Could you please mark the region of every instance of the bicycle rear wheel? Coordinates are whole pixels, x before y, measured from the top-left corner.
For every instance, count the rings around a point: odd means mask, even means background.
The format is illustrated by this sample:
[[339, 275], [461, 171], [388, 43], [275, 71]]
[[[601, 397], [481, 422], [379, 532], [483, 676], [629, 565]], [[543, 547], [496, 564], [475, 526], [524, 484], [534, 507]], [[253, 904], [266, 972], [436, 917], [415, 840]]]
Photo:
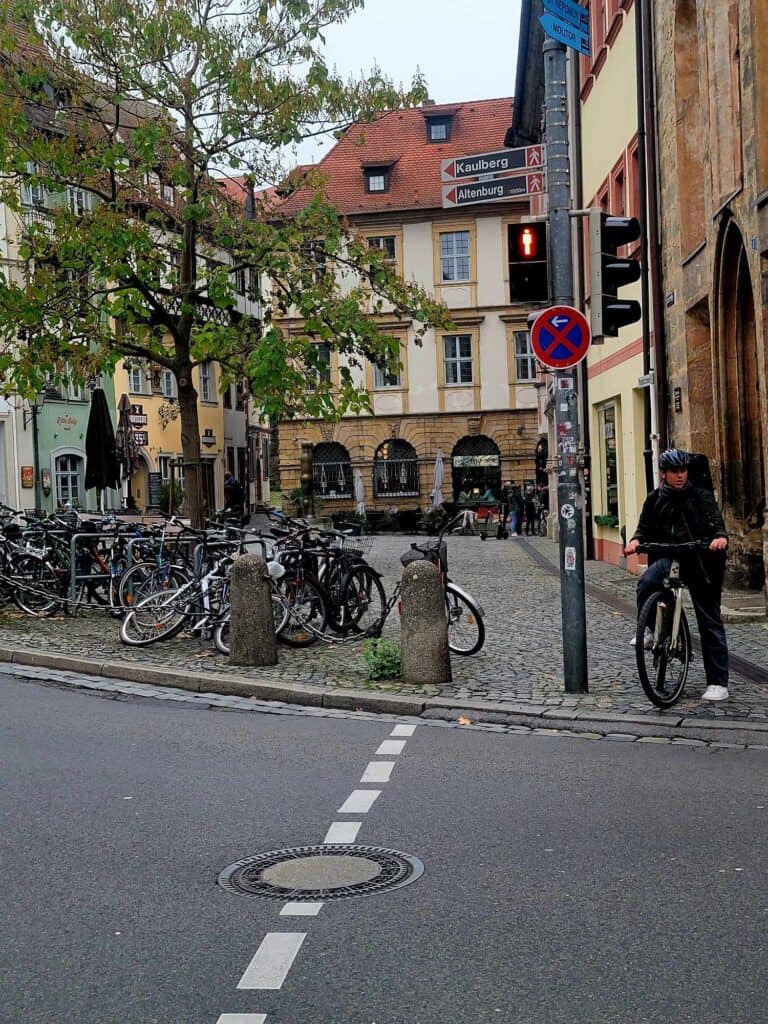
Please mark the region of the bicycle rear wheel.
[[674, 597], [670, 592], [659, 591], [651, 595], [644, 604], [638, 616], [635, 651], [639, 677], [645, 694], [654, 705], [661, 708], [671, 707], [680, 698], [687, 678], [691, 655], [691, 636], [685, 612], [682, 608], [678, 635], [673, 646], [672, 640]]
[[159, 592], [146, 597], [132, 608], [121, 622], [119, 633], [121, 641], [126, 645], [138, 647], [145, 646], [173, 636], [180, 632], [187, 618], [185, 607], [190, 603], [187, 594], [177, 590]]
[[277, 634], [280, 641], [291, 647], [306, 647], [316, 642], [319, 634], [324, 632], [327, 622], [327, 607], [323, 593], [318, 583], [308, 576], [287, 574], [279, 582], [279, 587], [287, 612], [283, 625]]
[[380, 635], [385, 615], [386, 602], [383, 587], [378, 576], [370, 567], [364, 565], [353, 568], [347, 575], [341, 586], [339, 609], [339, 628], [342, 633], [354, 632], [374, 636]]
[[448, 628], [448, 639], [449, 649], [454, 653], [468, 656], [476, 653], [483, 647], [485, 636], [484, 623], [479, 609], [449, 582], [446, 586], [445, 599]]

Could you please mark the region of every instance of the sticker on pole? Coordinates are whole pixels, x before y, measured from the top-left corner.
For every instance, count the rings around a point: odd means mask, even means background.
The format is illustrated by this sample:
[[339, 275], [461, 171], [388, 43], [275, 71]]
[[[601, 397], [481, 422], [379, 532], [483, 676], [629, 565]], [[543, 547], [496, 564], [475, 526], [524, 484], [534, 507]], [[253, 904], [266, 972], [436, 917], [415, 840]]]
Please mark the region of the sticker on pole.
[[564, 567], [566, 571], [576, 571], [576, 548], [568, 546], [564, 550]]
[[591, 335], [589, 324], [583, 314], [578, 310], [570, 306], [561, 305], [548, 308], [536, 318], [530, 333], [532, 349], [536, 357], [544, 366], [554, 369], [562, 369], [574, 366], [583, 360], [589, 350]]

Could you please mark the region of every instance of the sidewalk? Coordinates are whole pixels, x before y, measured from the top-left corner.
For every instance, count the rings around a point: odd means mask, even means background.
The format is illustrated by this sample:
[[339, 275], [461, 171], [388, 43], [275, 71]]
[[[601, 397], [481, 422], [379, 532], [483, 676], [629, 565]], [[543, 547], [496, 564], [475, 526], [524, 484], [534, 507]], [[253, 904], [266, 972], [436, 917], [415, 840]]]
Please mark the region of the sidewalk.
[[[233, 670], [209, 643], [180, 637], [145, 649], [128, 649], [119, 642], [117, 623], [102, 611], [89, 611], [72, 618], [34, 619], [8, 608], [0, 616], [0, 659], [214, 693], [231, 693], [309, 705], [455, 717], [463, 711], [492, 720], [494, 715], [533, 720], [554, 719], [561, 723], [614, 722], [616, 730], [642, 725], [683, 729], [747, 729], [763, 732], [768, 744], [768, 625], [764, 622], [740, 622], [726, 626], [733, 657], [731, 700], [716, 706], [699, 700], [705, 685], [699, 656], [693, 661], [684, 698], [669, 712], [660, 712], [648, 703], [637, 680], [632, 637], [635, 578], [616, 567], [596, 562], [587, 563], [587, 602], [589, 694], [565, 694], [563, 687], [560, 596], [556, 545], [545, 538], [521, 538], [499, 541], [457, 536], [448, 538], [450, 575], [477, 598], [485, 610], [486, 644], [478, 656], [452, 659], [454, 682], [438, 687], [368, 681], [358, 646], [315, 646], [301, 651], [278, 647], [279, 664], [269, 668]], [[399, 576], [399, 557], [408, 546], [409, 537], [386, 535], [377, 537], [369, 559], [383, 574], [387, 592]], [[384, 633], [399, 638], [399, 623], [393, 612]]]

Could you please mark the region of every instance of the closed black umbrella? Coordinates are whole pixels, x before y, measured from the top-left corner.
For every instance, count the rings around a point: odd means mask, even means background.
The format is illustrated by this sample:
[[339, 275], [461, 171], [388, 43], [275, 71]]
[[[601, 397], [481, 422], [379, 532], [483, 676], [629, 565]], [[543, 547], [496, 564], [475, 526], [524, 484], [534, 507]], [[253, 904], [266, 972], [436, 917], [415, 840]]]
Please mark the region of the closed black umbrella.
[[130, 479], [139, 467], [139, 455], [131, 419], [131, 401], [127, 395], [123, 393], [118, 404], [118, 425], [116, 437], [116, 453], [119, 472], [123, 485], [122, 499], [124, 506], [127, 502], [128, 484]]
[[101, 387], [93, 390], [85, 443], [86, 458], [85, 489], [97, 488], [99, 494], [107, 488], [117, 488], [119, 481], [119, 469], [116, 455], [115, 434], [105, 394]]

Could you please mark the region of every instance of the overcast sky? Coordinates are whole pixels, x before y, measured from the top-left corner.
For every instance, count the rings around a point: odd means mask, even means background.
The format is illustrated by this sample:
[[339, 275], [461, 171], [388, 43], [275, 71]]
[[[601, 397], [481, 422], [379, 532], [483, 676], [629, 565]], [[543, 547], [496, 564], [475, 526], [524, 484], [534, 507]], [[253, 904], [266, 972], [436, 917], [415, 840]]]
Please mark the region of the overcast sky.
[[[328, 64], [335, 64], [342, 75], [358, 74], [376, 63], [387, 76], [408, 86], [417, 67], [425, 74], [431, 98], [440, 103], [513, 96], [521, 0], [367, 0], [364, 10], [353, 15], [345, 24], [326, 30]], [[333, 143], [319, 145], [316, 141], [303, 144], [298, 155], [300, 161], [315, 162]]]

